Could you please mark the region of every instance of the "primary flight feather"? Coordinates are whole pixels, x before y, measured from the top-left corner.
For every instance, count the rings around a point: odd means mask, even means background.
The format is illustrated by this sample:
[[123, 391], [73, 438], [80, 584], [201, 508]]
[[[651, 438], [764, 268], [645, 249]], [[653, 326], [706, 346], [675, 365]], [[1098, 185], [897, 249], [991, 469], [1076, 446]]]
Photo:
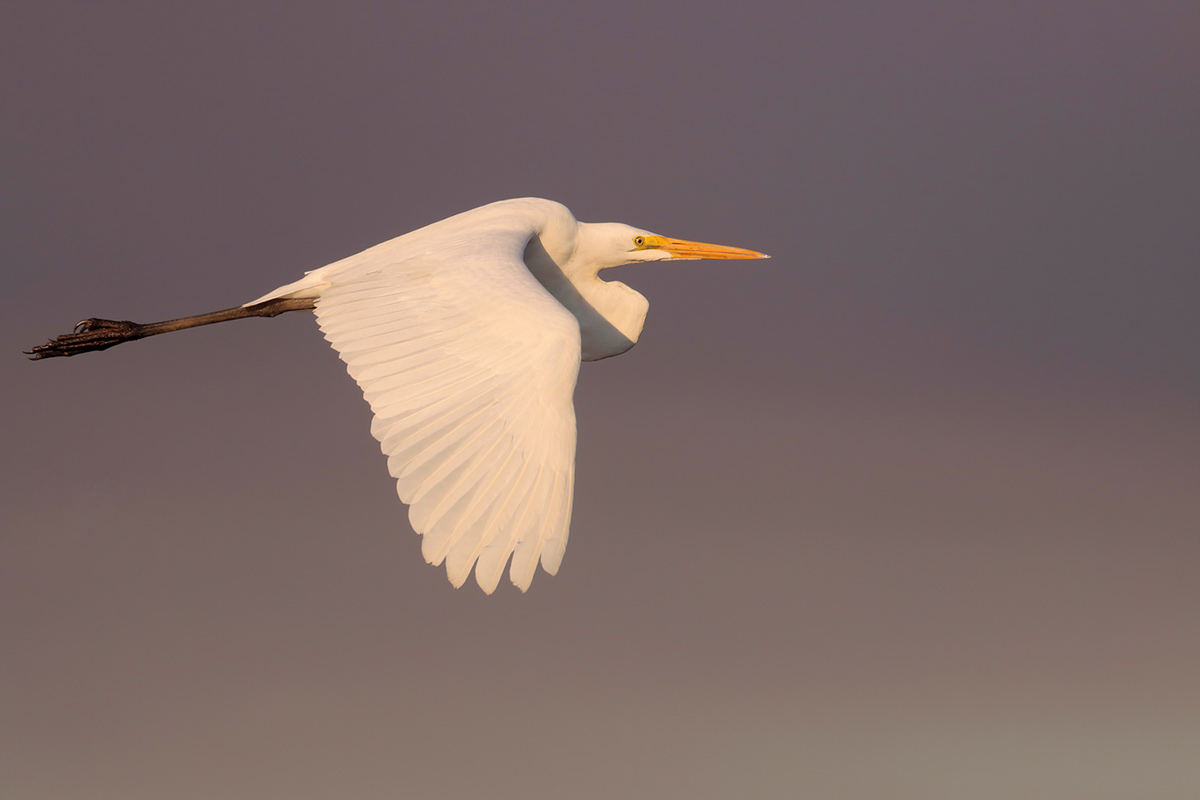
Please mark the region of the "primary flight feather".
[[445, 562], [450, 583], [460, 587], [474, 570], [477, 583], [487, 593], [494, 591], [510, 558], [509, 577], [523, 591], [529, 587], [538, 563], [551, 575], [557, 572], [566, 547], [572, 507], [576, 434], [572, 398], [580, 363], [624, 353], [637, 342], [649, 306], [644, 297], [622, 283], [600, 280], [600, 270], [636, 262], [675, 259], [747, 259], [768, 257], [754, 251], [667, 238], [620, 223], [579, 223], [565, 206], [549, 200], [526, 198], [494, 203], [445, 219], [314, 271], [237, 309], [150, 325], [94, 319], [81, 322], [76, 331], [32, 350], [33, 358], [72, 355], [163, 332], [249, 316], [273, 316], [287, 310], [314, 309], [320, 328], [361, 388], [374, 414], [371, 432], [380, 443], [415, 531], [423, 535], [422, 554], [432, 565]]

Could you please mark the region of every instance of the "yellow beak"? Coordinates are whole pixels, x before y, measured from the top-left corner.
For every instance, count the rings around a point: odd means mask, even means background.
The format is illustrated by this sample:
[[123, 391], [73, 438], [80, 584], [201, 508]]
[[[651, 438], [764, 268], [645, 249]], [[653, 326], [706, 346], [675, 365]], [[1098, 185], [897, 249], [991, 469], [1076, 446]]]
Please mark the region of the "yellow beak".
[[661, 237], [661, 243], [655, 243], [657, 247], [666, 251], [675, 259], [717, 259], [726, 260], [771, 258], [763, 253], [741, 248]]

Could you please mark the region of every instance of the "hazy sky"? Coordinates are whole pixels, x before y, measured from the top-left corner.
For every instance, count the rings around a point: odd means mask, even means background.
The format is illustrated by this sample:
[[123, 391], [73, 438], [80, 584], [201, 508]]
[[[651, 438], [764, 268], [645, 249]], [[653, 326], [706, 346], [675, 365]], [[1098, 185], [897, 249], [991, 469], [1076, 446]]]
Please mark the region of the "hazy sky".
[[[0, 8], [0, 201], [2, 454], [0, 568], [0, 798], [29, 799], [717, 798], [1149, 800], [1200, 796], [1200, 6], [1167, 2], [862, 3], [9, 3]], [[151, 321], [241, 304], [310, 270], [421, 225], [492, 200], [528, 194], [562, 200], [584, 221], [623, 221], [667, 235], [749, 247], [773, 254], [769, 262], [647, 264], [618, 272], [652, 302], [641, 344], [623, 357], [583, 367], [578, 390], [578, 487], [571, 543], [557, 578], [539, 572], [529, 593], [456, 589], [422, 559], [355, 386], [306, 313], [240, 322], [34, 365], [19, 353], [89, 316]]]

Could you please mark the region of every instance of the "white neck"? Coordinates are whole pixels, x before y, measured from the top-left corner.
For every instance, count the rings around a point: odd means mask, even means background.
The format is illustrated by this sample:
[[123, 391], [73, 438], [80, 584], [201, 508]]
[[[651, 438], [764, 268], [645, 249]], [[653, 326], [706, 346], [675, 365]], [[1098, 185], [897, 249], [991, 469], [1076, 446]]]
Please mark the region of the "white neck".
[[531, 272], [548, 291], [578, 319], [581, 333], [582, 357], [583, 361], [593, 361], [621, 354], [633, 347], [641, 333], [649, 305], [643, 296], [623, 283], [602, 281], [595, 270], [578, 268], [580, 259], [573, 258], [576, 254], [557, 254], [561, 260], [557, 260], [546, 250], [542, 237], [535, 236], [526, 247], [524, 259]]

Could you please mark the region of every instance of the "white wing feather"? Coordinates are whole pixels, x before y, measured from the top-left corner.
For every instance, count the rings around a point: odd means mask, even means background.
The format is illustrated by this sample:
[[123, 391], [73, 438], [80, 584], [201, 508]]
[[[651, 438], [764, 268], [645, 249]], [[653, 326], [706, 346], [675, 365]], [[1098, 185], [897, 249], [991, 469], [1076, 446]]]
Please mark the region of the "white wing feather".
[[322, 331], [345, 362], [375, 414], [371, 432], [380, 442], [402, 501], [409, 504], [412, 527], [423, 536], [422, 553], [430, 564], [446, 562], [449, 581], [460, 587], [475, 566], [476, 580], [485, 592], [493, 592], [511, 555], [510, 580], [523, 591], [529, 587], [538, 562], [552, 575], [558, 570], [567, 541], [573, 494], [576, 433], [572, 397], [580, 362], [580, 330], [576, 319], [537, 282], [521, 259], [530, 232], [495, 229], [412, 254], [414, 248], [383, 245], [310, 274], [303, 282], [319, 288], [315, 311]]

